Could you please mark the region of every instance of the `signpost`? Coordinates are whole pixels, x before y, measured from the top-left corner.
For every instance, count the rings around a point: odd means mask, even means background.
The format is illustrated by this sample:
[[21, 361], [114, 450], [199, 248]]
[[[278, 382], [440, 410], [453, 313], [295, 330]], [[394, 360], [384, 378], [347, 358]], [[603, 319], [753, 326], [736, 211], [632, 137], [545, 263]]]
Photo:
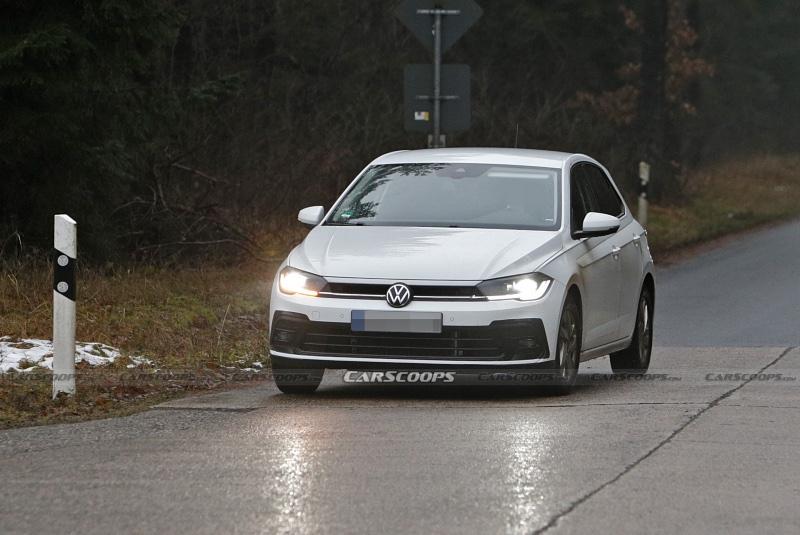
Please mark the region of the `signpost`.
[[62, 214], [54, 216], [54, 259], [53, 312], [53, 399], [61, 392], [71, 395], [75, 393], [75, 354], [76, 308], [75, 265], [77, 257], [77, 241], [76, 222], [67, 215]]
[[[441, 93], [439, 101], [446, 104], [439, 109], [439, 123], [441, 131], [454, 132], [468, 130], [470, 123], [470, 66], [462, 64], [447, 64], [442, 66], [441, 75]], [[430, 64], [412, 64], [405, 67], [404, 80], [405, 112], [404, 123], [406, 131], [430, 133], [435, 114], [434, 105], [435, 100], [430, 96], [430, 89], [433, 85], [433, 71]]]
[[[404, 0], [398, 8], [395, 14], [427, 48], [433, 52], [433, 66], [409, 65], [405, 72], [405, 124], [407, 131], [429, 131], [429, 146], [436, 148], [445, 146], [445, 139], [441, 131], [458, 131], [469, 127], [470, 94], [469, 89], [469, 67], [465, 65], [442, 65], [442, 54], [454, 44], [481, 16], [483, 10], [472, 0]], [[443, 113], [452, 117], [460, 112], [462, 119], [443, 122]], [[423, 87], [430, 88], [422, 92], [416, 92]], [[422, 75], [425, 68], [431, 75]], [[427, 106], [421, 106], [421, 101], [427, 102]]]

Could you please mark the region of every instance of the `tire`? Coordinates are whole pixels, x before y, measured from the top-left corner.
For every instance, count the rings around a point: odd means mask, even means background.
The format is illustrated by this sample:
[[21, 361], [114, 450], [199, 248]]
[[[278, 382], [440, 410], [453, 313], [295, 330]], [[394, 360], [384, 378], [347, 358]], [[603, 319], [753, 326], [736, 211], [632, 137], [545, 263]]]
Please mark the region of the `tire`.
[[324, 369], [316, 368], [312, 368], [296, 361], [273, 356], [271, 359], [273, 379], [278, 389], [285, 394], [310, 394], [316, 391], [321, 382], [324, 373]]
[[646, 373], [649, 367], [652, 351], [653, 329], [653, 296], [651, 290], [645, 286], [641, 293], [637, 310], [637, 317], [635, 327], [630, 346], [623, 350], [610, 354], [611, 369], [617, 374], [623, 374], [627, 373], [639, 375]]
[[548, 386], [548, 391], [555, 395], [566, 395], [570, 393], [576, 381], [580, 362], [580, 355], [582, 336], [582, 319], [581, 310], [577, 300], [574, 295], [569, 295], [564, 305], [559, 323], [557, 334], [556, 359], [555, 368], [552, 372], [552, 385]]

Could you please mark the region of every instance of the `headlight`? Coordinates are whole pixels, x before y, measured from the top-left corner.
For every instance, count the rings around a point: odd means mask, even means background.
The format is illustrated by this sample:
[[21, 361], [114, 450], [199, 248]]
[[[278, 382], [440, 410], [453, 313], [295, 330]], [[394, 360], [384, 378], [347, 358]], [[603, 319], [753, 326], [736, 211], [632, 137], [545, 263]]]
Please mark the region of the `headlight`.
[[309, 296], [317, 296], [327, 283], [325, 279], [319, 276], [287, 266], [280, 272], [279, 279], [279, 285], [280, 291], [286, 294], [299, 294]]
[[534, 274], [514, 276], [484, 281], [477, 286], [481, 293], [490, 300], [494, 300], [515, 299], [523, 301], [527, 301], [539, 299], [544, 296], [552, 283], [552, 279], [544, 275], [535, 272]]

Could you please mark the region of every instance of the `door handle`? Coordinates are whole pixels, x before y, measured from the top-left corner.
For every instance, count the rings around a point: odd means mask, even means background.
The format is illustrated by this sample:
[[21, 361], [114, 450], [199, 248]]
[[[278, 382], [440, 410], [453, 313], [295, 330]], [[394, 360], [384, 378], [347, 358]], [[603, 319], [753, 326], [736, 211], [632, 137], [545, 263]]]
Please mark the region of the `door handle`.
[[619, 255], [621, 250], [620, 247], [616, 246], [613, 246], [611, 252], [613, 256], [614, 259], [617, 260], [619, 259]]
[[632, 240], [635, 247], [640, 247], [641, 245], [641, 235], [635, 235], [634, 233], [633, 239], [634, 240]]

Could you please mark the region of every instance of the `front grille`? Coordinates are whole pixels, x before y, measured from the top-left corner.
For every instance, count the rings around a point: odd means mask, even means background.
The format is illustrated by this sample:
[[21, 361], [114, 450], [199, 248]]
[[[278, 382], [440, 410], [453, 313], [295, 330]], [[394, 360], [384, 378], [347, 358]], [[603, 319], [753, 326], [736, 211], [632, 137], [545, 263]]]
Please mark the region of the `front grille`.
[[511, 360], [547, 358], [549, 353], [542, 323], [539, 319], [497, 321], [488, 326], [462, 327], [443, 327], [441, 334], [412, 333], [353, 332], [348, 323], [312, 322], [306, 317], [298, 314], [277, 312], [272, 333], [271, 346], [276, 350], [301, 354], [343, 357], [397, 358], [471, 360]]
[[389, 357], [415, 357], [473, 359], [477, 360], [502, 358], [503, 352], [498, 340], [491, 337], [482, 329], [455, 328], [443, 328], [443, 332], [437, 335], [413, 333], [379, 333], [351, 332], [349, 325], [332, 324], [315, 326], [311, 331], [307, 332], [303, 342], [299, 347], [300, 351], [312, 354], [322, 354]]
[[[441, 300], [484, 299], [480, 291], [474, 286], [423, 285], [410, 284], [409, 287], [415, 299], [423, 301], [427, 298]], [[380, 299], [384, 298], [390, 284], [334, 283], [330, 281], [320, 293], [321, 297], [335, 297], [346, 298], [350, 296], [356, 296], [360, 298], [367, 296]]]

